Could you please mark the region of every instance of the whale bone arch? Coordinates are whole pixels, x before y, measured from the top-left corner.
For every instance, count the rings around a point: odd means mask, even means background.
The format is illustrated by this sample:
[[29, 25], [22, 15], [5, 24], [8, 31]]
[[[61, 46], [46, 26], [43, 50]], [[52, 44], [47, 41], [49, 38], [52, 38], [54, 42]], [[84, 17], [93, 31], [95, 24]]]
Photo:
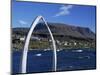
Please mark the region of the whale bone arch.
[[23, 52], [22, 57], [22, 64], [21, 71], [22, 73], [26, 73], [27, 64], [27, 60], [28, 48], [30, 40], [32, 33], [34, 30], [36, 26], [40, 20], [43, 20], [50, 34], [51, 40], [52, 40], [53, 48], [53, 70], [56, 71], [57, 67], [57, 57], [56, 48], [56, 44], [52, 33], [47, 23], [43, 17], [41, 16], [37, 16], [35, 20], [34, 22], [33, 20], [32, 26], [31, 26], [26, 38]]

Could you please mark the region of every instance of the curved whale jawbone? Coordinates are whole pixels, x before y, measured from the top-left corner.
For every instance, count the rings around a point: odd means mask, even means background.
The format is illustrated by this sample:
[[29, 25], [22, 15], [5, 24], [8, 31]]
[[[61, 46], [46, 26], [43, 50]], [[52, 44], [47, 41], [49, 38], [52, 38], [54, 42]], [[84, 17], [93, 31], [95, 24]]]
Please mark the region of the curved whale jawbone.
[[43, 17], [41, 16], [37, 16], [35, 20], [32, 24], [32, 26], [31, 26], [26, 38], [23, 52], [22, 57], [22, 62], [21, 73], [26, 73], [27, 64], [27, 60], [28, 48], [30, 40], [32, 33], [34, 30], [34, 29], [38, 23], [41, 19], [43, 20], [50, 34], [51, 40], [52, 40], [53, 48], [53, 70], [56, 71], [57, 67], [57, 59], [56, 46], [54, 38], [52, 33], [47, 23]]

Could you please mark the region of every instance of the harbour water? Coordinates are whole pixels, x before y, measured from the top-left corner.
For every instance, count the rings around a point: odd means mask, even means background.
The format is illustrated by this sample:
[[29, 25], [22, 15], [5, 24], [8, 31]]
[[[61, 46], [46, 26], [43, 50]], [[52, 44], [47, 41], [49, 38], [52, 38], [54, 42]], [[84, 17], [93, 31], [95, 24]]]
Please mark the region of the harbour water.
[[[96, 67], [96, 50], [94, 49], [63, 49], [65, 50], [57, 51], [57, 71], [64, 71], [79, 70], [86, 70], [95, 69]], [[28, 53], [27, 68], [27, 73], [31, 73], [46, 72], [50, 72], [54, 71], [52, 65], [53, 67], [53, 50], [29, 50]], [[22, 54], [22, 50], [18, 51], [13, 50], [12, 55], [12, 73], [21, 73], [21, 66]]]

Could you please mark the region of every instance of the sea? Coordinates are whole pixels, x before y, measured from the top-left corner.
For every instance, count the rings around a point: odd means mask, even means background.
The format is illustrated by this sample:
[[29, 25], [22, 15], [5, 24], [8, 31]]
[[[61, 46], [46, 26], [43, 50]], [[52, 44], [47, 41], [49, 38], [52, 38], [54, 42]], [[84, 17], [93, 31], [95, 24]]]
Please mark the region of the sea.
[[[57, 71], [68, 71], [83, 70], [87, 70], [96, 69], [96, 49], [85, 48], [83, 49], [66, 49], [59, 51], [57, 51]], [[54, 62], [53, 59], [53, 50], [29, 50], [28, 52], [27, 67], [27, 72], [25, 73], [35, 73], [50, 72], [54, 72], [53, 63]], [[21, 73], [21, 69], [22, 55], [22, 50], [16, 51], [17, 50], [13, 50], [12, 52], [12, 56], [11, 63], [12, 61], [11, 65], [12, 64], [11, 68], [12, 66], [12, 73], [15, 74], [19, 74]]]

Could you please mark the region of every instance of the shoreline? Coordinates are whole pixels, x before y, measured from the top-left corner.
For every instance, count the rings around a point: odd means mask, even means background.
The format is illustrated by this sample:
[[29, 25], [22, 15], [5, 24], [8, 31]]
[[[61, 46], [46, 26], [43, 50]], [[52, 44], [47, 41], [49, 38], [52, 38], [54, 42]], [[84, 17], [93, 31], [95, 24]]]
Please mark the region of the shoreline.
[[[66, 51], [75, 50], [73, 51], [78, 50], [83, 50], [83, 51], [87, 49], [89, 51], [96, 51], [96, 48], [73, 48], [69, 49], [57, 49], [58, 53], [60, 51]], [[53, 51], [50, 49], [32, 49], [30, 50], [29, 48], [29, 51]], [[17, 50], [11, 49], [14, 51], [19, 51], [19, 52], [24, 50], [20, 49], [15, 49]]]

